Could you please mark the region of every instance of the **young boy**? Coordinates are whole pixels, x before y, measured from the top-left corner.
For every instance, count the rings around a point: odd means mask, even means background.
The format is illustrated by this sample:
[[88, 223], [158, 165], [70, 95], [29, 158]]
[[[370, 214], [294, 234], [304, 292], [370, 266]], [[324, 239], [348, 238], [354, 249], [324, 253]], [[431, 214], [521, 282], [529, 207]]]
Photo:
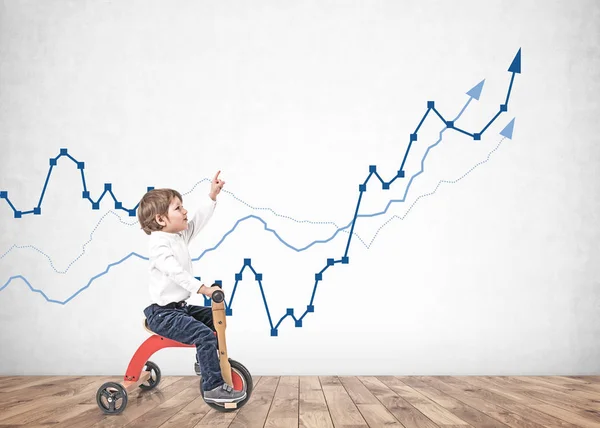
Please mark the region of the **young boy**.
[[234, 391], [231, 386], [225, 383], [221, 374], [211, 308], [189, 305], [185, 301], [194, 293], [203, 294], [210, 297], [218, 287], [207, 287], [194, 278], [192, 271], [192, 263], [188, 248], [189, 243], [207, 223], [212, 216], [216, 205], [216, 198], [225, 184], [219, 177], [220, 170], [212, 179], [209, 197], [202, 201], [202, 205], [192, 218], [188, 219], [188, 213], [182, 205], [182, 197], [179, 192], [169, 189], [154, 189], [145, 194], [140, 202], [138, 210], [138, 219], [144, 232], [150, 236], [149, 245], [150, 296], [153, 303], [144, 310], [149, 328], [157, 334], [182, 343], [196, 345], [198, 362], [203, 376], [204, 401], [217, 403], [238, 402], [246, 397], [246, 391]]

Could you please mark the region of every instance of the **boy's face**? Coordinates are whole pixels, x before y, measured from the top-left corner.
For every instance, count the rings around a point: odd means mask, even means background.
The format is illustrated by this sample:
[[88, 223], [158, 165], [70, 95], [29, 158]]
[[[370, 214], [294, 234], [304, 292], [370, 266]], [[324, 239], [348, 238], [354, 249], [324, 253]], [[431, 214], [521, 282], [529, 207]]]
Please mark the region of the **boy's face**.
[[172, 233], [177, 233], [187, 229], [188, 225], [187, 212], [178, 197], [174, 197], [171, 202], [168, 211], [168, 216], [159, 216], [158, 214], [156, 219], [158, 223], [164, 226], [162, 230], [163, 232]]

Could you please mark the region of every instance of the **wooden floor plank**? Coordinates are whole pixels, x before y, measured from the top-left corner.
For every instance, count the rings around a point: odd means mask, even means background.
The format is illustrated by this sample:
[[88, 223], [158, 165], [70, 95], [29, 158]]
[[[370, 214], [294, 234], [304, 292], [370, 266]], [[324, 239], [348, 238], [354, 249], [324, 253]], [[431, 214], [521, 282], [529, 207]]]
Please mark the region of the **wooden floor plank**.
[[315, 376], [300, 377], [299, 400], [299, 428], [334, 428], [319, 378]]
[[194, 381], [190, 381], [184, 389], [156, 407], [137, 418], [127, 425], [128, 428], [156, 428], [163, 425], [170, 419], [195, 400], [200, 397], [199, 380]]
[[600, 411], [598, 411], [598, 403], [593, 403], [593, 400], [581, 399], [572, 395], [561, 392], [520, 379], [513, 377], [504, 378], [504, 377], [494, 378], [494, 382], [504, 385], [508, 389], [521, 395], [527, 397], [535, 402], [540, 402], [551, 405], [575, 414], [584, 419], [588, 419], [593, 422], [600, 419]]
[[298, 428], [299, 424], [299, 377], [295, 376], [287, 376], [280, 378], [273, 400], [273, 401], [265, 422], [265, 428], [269, 427], [276, 428]]
[[9, 408], [13, 408], [12, 413], [19, 407], [26, 406], [30, 403], [35, 402], [39, 403], [47, 397], [60, 396], [66, 397], [80, 394], [80, 390], [86, 385], [95, 382], [94, 377], [76, 377], [72, 378], [66, 377], [61, 381], [53, 382], [50, 384], [23, 389], [13, 392], [0, 393], [0, 416], [7, 417]]
[[513, 412], [500, 404], [496, 402], [487, 400], [479, 395], [469, 386], [465, 387], [457, 378], [449, 376], [442, 376], [440, 377], [420, 377], [424, 382], [470, 407], [474, 408], [512, 428], [544, 428], [543, 426], [527, 418], [521, 414]]
[[254, 385], [254, 390], [249, 401], [237, 413], [229, 428], [262, 428], [264, 425], [279, 382], [279, 377], [269, 376], [262, 376], [258, 384]]
[[547, 428], [576, 428], [576, 425], [574, 425], [527, 406], [527, 400], [523, 401], [512, 396], [511, 394], [496, 388], [491, 384], [484, 381], [475, 376], [469, 376], [460, 378], [453, 377], [453, 383], [457, 385], [462, 385], [464, 390], [470, 390], [474, 394], [490, 402], [498, 405], [519, 415], [532, 422]]
[[446, 427], [450, 425], [439, 425], [433, 422], [429, 417], [418, 410], [408, 401], [393, 390], [389, 383], [395, 384], [395, 379], [392, 377], [361, 377], [360, 380], [394, 416], [398, 420], [407, 428], [429, 428]]
[[487, 415], [483, 412], [460, 401], [432, 386], [417, 377], [398, 377], [398, 380], [410, 386], [448, 410], [458, 417], [458, 418], [467, 422], [474, 427], [489, 428], [506, 427], [507, 425], [494, 418]]
[[77, 376], [0, 376], [0, 428], [66, 428], [115, 427], [146, 428], [366, 428], [394, 427], [401, 428], [477, 428], [481, 427], [548, 428], [600, 428], [600, 376], [397, 376], [320, 376], [254, 376], [254, 392], [244, 406], [231, 412], [221, 412], [208, 406], [200, 395], [198, 376], [164, 376], [157, 388], [150, 391], [135, 390], [129, 393], [127, 409], [120, 415], [104, 415], [96, 404], [96, 392], [103, 383], [109, 381], [121, 382], [123, 377]]
[[[43, 399], [35, 397], [31, 400], [26, 402], [17, 404], [2, 411], [0, 415], [0, 423], [9, 425], [13, 424], [30, 425], [40, 419], [50, 417], [55, 414], [59, 410], [76, 405], [80, 401], [82, 396], [95, 394], [97, 387], [96, 381], [92, 381], [80, 388], [73, 390], [67, 387], [64, 388], [74, 395], [69, 396], [65, 396], [59, 393], [43, 397]], [[52, 384], [47, 384], [49, 389], [54, 387]], [[38, 384], [34, 388], [43, 388]]]
[[[568, 376], [534, 376], [537, 378], [543, 378], [547, 381], [553, 383], [561, 385], [568, 385], [580, 383], [584, 384], [589, 382], [590, 376], [587, 381], [584, 377]], [[595, 381], [598, 382], [598, 380]]]
[[575, 425], [580, 427], [587, 428], [600, 428], [600, 419], [596, 418], [595, 421], [575, 413], [570, 412], [558, 407], [552, 405], [546, 404], [533, 404], [532, 407], [543, 412], [556, 417], [562, 419]]
[[202, 418], [200, 422], [196, 424], [194, 428], [228, 428], [232, 422], [236, 415], [234, 412], [221, 412], [211, 408], [204, 418]]
[[32, 376], [30, 377], [22, 377], [16, 380], [13, 378], [8, 385], [4, 385], [0, 386], [0, 392], [11, 392], [13, 393], [19, 390], [30, 389], [37, 386], [42, 387], [52, 384], [54, 382], [61, 382], [68, 381], [65, 376]]
[[547, 403], [542, 400], [537, 399], [528, 393], [527, 384], [519, 384], [515, 387], [514, 379], [506, 379], [502, 377], [494, 377], [486, 376], [481, 378], [486, 382], [490, 383], [496, 387], [503, 394], [508, 394], [509, 396], [519, 400], [525, 405], [532, 409], [540, 411], [561, 420], [576, 426], [580, 426], [580, 420], [586, 420], [585, 417], [578, 416], [577, 412], [573, 413], [562, 408], [557, 408], [552, 405]]
[[440, 427], [461, 426], [469, 426], [469, 424], [432, 400], [416, 391], [392, 376], [383, 381], [396, 393], [416, 409], [426, 416], [437, 425]]
[[193, 428], [202, 420], [211, 409], [206, 403], [199, 393], [198, 393], [196, 397], [185, 406], [178, 412], [167, 420], [164, 424], [160, 425], [161, 428]]
[[600, 396], [597, 392], [589, 392], [580, 388], [588, 385], [584, 382], [578, 383], [568, 383], [563, 381], [559, 383], [553, 382], [550, 378], [537, 376], [533, 377], [524, 376], [518, 378], [526, 382], [528, 382], [534, 385], [538, 385], [545, 391], [556, 391], [560, 393], [569, 395], [574, 401], [578, 401], [586, 407], [590, 407], [596, 410], [600, 410], [600, 401], [597, 401]]
[[341, 383], [338, 377], [328, 376], [319, 378], [326, 401], [333, 423], [336, 428], [346, 428], [369, 427], [355, 404]]
[[402, 425], [358, 378], [354, 377], [341, 377], [340, 381], [356, 405], [365, 421], [370, 426], [402, 427]]

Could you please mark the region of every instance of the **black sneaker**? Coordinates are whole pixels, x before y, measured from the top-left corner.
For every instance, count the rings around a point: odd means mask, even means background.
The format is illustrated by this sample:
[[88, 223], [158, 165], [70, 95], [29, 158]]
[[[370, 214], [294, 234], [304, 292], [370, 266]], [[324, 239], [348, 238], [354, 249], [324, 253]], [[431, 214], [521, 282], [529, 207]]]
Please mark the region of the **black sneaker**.
[[201, 372], [199, 364], [196, 361], [194, 364], [194, 369], [197, 376], [201, 376]]
[[246, 391], [234, 391], [232, 387], [226, 383], [209, 391], [204, 391], [204, 399], [206, 402], [219, 403], [235, 403], [241, 401], [246, 398]]

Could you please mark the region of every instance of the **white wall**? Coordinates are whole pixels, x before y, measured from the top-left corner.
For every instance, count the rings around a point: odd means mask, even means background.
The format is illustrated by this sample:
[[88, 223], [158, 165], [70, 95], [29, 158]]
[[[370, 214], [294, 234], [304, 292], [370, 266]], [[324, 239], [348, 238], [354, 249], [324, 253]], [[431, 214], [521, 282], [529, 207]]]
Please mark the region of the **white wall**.
[[[419, 131], [404, 168], [408, 177], [395, 182], [389, 191], [370, 180], [358, 214], [382, 212], [389, 200], [403, 199], [410, 177], [425, 169], [412, 181], [404, 202], [393, 203], [384, 215], [358, 218], [349, 250], [350, 264], [337, 264], [325, 272], [315, 294], [314, 309], [299, 328], [287, 317], [273, 338], [258, 284], [248, 270], [239, 284], [228, 321], [229, 352], [255, 374], [600, 374], [599, 134], [600, 6], [592, 1], [461, 1], [283, 2], [5, 1], [0, 5], [0, 191], [6, 191], [16, 210], [32, 210], [38, 204], [51, 159], [64, 148], [84, 166], [87, 187], [95, 201], [109, 182], [125, 208], [135, 207], [148, 186], [172, 187], [186, 193], [184, 202], [192, 209], [207, 192], [208, 180], [218, 168], [227, 183], [213, 221], [192, 247], [196, 273], [208, 282], [221, 278], [229, 296], [245, 257], [265, 276], [261, 281], [274, 324], [292, 307], [297, 315], [304, 314], [315, 284], [315, 273], [343, 255], [349, 234], [297, 252], [281, 242], [296, 248], [327, 239], [352, 218], [370, 164], [387, 180], [399, 169], [410, 138], [431, 100], [447, 119], [456, 117], [470, 98], [464, 93], [485, 79], [481, 99], [471, 101], [456, 125], [470, 132], [479, 132], [504, 102], [512, 73], [506, 71], [521, 47], [522, 73], [515, 76], [509, 107], [477, 141], [444, 127], [432, 112]], [[145, 261], [147, 239], [133, 218], [115, 207], [109, 196], [102, 200], [98, 211], [83, 199], [81, 173], [69, 159], [61, 157], [53, 171], [38, 214], [15, 219], [13, 209], [0, 199], [0, 374], [123, 374], [134, 351], [148, 334], [140, 326], [148, 302]], [[161, 350], [154, 358], [165, 374], [191, 374], [194, 350]], [[503, 139], [499, 133], [515, 117], [513, 139]], [[245, 220], [219, 244], [240, 218], [258, 216]]]

